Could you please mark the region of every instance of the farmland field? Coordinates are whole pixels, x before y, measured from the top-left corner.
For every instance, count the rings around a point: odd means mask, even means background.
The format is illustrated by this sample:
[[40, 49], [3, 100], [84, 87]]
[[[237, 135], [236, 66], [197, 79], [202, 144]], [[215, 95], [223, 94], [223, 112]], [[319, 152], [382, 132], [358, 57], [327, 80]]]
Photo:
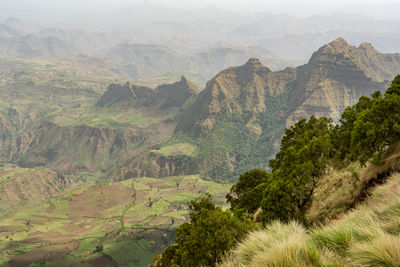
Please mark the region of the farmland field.
[[22, 207], [8, 212], [0, 218], [0, 266], [24, 266], [34, 263], [38, 266], [58, 266], [62, 262], [63, 266], [115, 266], [143, 266], [150, 262], [155, 253], [160, 251], [173, 240], [175, 228], [188, 219], [188, 201], [200, 198], [207, 192], [213, 193], [216, 203], [224, 205], [224, 197], [229, 188], [229, 184], [221, 184], [205, 181], [195, 175], [190, 176], [159, 178], [136, 178], [115, 183], [99, 184], [67, 192], [36, 205]]

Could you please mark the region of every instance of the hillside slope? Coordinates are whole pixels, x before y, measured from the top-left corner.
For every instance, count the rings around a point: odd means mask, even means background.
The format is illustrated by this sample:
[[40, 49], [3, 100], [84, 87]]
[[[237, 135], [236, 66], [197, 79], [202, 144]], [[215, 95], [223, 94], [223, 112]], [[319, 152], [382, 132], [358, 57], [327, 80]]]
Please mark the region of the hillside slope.
[[253, 232], [242, 242], [237, 247], [220, 266], [251, 266], [255, 267], [260, 266], [397, 266], [400, 261], [400, 229], [398, 223], [400, 219], [400, 200], [398, 196], [400, 192], [400, 174], [393, 174], [384, 185], [376, 187], [366, 203], [360, 204], [357, 208], [344, 215], [339, 219], [331, 222], [326, 225], [307, 230], [302, 226], [294, 222], [287, 224], [276, 222], [257, 232]]

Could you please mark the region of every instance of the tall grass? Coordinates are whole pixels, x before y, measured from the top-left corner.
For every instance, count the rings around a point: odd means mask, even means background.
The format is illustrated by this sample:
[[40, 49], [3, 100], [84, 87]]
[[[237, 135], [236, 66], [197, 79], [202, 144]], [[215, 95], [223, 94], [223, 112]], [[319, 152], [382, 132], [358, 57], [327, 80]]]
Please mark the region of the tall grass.
[[368, 202], [361, 205], [341, 218], [331, 222], [326, 225], [307, 230], [296, 222], [285, 224], [278, 222], [274, 222], [262, 230], [252, 233], [229, 254], [221, 265], [229, 267], [250, 266], [258, 267], [272, 266], [276, 267], [305, 266], [400, 266], [400, 174], [394, 174], [385, 185], [378, 186], [374, 191]]

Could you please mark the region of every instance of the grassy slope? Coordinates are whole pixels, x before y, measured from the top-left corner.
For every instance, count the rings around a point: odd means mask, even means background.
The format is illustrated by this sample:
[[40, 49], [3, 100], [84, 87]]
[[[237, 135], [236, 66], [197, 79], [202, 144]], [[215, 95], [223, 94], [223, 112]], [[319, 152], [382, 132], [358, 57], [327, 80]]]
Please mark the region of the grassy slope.
[[264, 230], [250, 234], [233, 252], [221, 266], [399, 266], [400, 260], [400, 175], [395, 173], [389, 179], [387, 183], [376, 188], [367, 203], [361, 204], [354, 210], [331, 222], [324, 226], [314, 228], [308, 231], [296, 223], [284, 224], [277, 222], [271, 224]]
[[[229, 190], [229, 186], [201, 180], [198, 176], [188, 176], [184, 177], [170, 177], [161, 179], [147, 178], [130, 179], [122, 182], [99, 185], [78, 189], [60, 195], [38, 205], [18, 208], [0, 217], [0, 265], [4, 266], [16, 264], [28, 264], [36, 262], [46, 262], [46, 266], [90, 266], [89, 263], [104, 266], [117, 263], [121, 266], [142, 266], [150, 263], [153, 255], [161, 250], [172, 240], [175, 228], [187, 219], [188, 213], [188, 201], [199, 198], [206, 192], [212, 193], [216, 198], [217, 203], [223, 204], [225, 193]], [[103, 245], [103, 250], [96, 253], [96, 246]]]

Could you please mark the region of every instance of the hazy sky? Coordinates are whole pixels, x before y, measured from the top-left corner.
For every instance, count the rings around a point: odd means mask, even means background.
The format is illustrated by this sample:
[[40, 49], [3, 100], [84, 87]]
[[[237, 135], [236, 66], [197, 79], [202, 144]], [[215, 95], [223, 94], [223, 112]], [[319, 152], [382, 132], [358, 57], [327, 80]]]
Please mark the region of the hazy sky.
[[[287, 0], [148, 0], [149, 3], [171, 7], [187, 9], [190, 8], [198, 8], [210, 6], [216, 6], [230, 11], [246, 13], [253, 12], [284, 13], [301, 15], [326, 14], [361, 14], [379, 18], [383, 17], [398, 18], [397, 9], [393, 7], [394, 3], [398, 8], [400, 0], [307, 0], [303, 1]], [[33, 12], [46, 11], [52, 14], [61, 13], [70, 15], [75, 13], [92, 12], [105, 12], [114, 9], [120, 9], [124, 7], [136, 5], [145, 2], [142, 0], [0, 0], [0, 11], [3, 16], [8, 13], [13, 16], [19, 13], [27, 13], [29, 10]]]

